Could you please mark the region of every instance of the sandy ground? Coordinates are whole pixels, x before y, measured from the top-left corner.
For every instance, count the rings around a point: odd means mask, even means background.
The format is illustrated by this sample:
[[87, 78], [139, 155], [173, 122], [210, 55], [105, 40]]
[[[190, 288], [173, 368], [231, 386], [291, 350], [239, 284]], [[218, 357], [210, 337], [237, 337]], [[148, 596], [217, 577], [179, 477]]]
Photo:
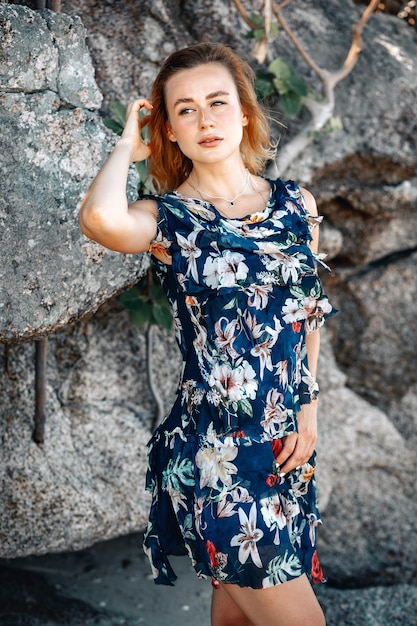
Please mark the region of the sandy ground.
[[135, 625], [158, 626], [209, 626], [211, 587], [210, 581], [199, 580], [192, 569], [188, 557], [173, 557], [171, 561], [179, 579], [174, 587], [156, 586], [153, 582], [147, 558], [142, 552], [140, 535], [131, 535], [98, 544], [84, 551], [0, 561], [0, 626], [53, 626], [57, 625], [74, 626], [92, 624], [99, 626]]
[[[139, 533], [97, 544], [83, 551], [10, 560], [0, 559], [0, 626], [210, 626], [211, 583], [197, 578], [187, 556], [170, 559], [179, 579], [174, 587], [157, 586], [153, 582], [148, 561], [141, 548], [142, 537]], [[341, 591], [326, 584], [314, 587], [325, 612], [328, 626], [417, 626], [417, 588], [409, 585]]]

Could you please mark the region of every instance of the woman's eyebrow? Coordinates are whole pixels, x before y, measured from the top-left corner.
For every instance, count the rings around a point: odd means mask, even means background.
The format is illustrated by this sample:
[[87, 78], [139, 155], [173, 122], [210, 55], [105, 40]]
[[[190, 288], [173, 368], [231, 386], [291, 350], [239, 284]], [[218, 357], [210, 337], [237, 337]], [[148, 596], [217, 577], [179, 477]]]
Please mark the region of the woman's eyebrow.
[[[209, 94], [206, 96], [206, 100], [209, 100], [216, 97], [222, 96], [226, 96], [231, 95], [227, 92], [223, 90], [219, 90]], [[191, 103], [194, 101], [193, 98], [189, 97], [183, 97], [185, 98], [181, 98], [177, 99], [174, 105], [174, 109], [177, 105], [187, 103]]]

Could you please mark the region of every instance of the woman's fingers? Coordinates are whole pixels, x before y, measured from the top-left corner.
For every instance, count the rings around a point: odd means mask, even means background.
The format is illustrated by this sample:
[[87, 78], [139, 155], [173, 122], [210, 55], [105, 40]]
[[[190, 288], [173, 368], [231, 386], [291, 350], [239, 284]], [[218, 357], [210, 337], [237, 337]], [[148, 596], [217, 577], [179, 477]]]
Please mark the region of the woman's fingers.
[[143, 107], [147, 108], [148, 110], [152, 110], [153, 106], [150, 100], [146, 98], [138, 98], [133, 101], [128, 105], [127, 110], [127, 114], [128, 116], [131, 111], [138, 111]]
[[316, 438], [312, 436], [303, 436], [298, 433], [294, 433], [283, 438], [283, 448], [275, 460], [279, 467], [279, 473], [287, 473], [292, 470], [305, 464], [309, 460], [313, 453], [315, 448]]
[[127, 105], [126, 114], [126, 119], [125, 126], [122, 133], [122, 138], [132, 143], [132, 161], [141, 161], [147, 158], [150, 153], [150, 149], [146, 142], [142, 138], [141, 130], [149, 122], [149, 115], [141, 119], [140, 120], [139, 113], [142, 108], [151, 111], [153, 107], [151, 101], [146, 98], [138, 98]]
[[282, 438], [282, 442], [283, 446], [280, 452], [276, 458], [275, 457], [275, 461], [280, 467], [283, 467], [285, 462], [290, 458], [296, 446], [298, 437], [298, 433], [294, 433]]

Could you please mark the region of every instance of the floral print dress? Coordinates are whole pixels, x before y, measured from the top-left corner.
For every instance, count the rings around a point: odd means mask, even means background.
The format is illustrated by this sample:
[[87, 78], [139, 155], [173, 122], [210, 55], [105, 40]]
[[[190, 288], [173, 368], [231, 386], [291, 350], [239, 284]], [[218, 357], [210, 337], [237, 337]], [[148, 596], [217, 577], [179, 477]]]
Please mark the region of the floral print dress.
[[182, 376], [175, 405], [150, 439], [147, 487], [153, 495], [144, 548], [150, 560], [156, 584], [172, 584], [176, 578], [167, 555], [188, 554], [198, 575], [218, 581], [256, 588], [270, 587], [308, 573], [316, 583], [323, 579], [315, 548], [316, 528], [320, 521], [314, 481], [315, 455], [304, 465], [282, 476], [274, 460], [281, 450], [283, 437], [297, 431], [297, 412], [318, 395], [318, 385], [308, 369], [305, 335], [318, 328], [332, 311], [317, 275], [315, 258], [309, 246], [312, 228], [319, 219], [307, 215], [301, 193], [294, 181], [270, 181], [270, 198], [264, 210], [240, 219], [224, 218], [211, 203], [183, 196], [174, 191], [157, 197], [159, 217], [157, 235], [151, 247], [159, 276], [171, 304], [177, 337], [183, 358]]

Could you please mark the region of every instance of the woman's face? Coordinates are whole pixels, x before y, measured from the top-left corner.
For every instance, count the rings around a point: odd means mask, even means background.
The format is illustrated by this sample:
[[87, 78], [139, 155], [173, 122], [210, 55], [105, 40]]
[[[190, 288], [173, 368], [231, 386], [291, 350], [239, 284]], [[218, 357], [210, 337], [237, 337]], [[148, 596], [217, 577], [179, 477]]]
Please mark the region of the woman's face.
[[194, 163], [216, 163], [240, 154], [240, 145], [243, 133], [243, 128], [247, 123], [247, 117], [242, 110], [235, 82], [226, 68], [219, 63], [209, 63], [178, 72], [169, 78], [165, 87], [165, 96], [168, 115], [168, 139], [176, 142], [183, 153]]

